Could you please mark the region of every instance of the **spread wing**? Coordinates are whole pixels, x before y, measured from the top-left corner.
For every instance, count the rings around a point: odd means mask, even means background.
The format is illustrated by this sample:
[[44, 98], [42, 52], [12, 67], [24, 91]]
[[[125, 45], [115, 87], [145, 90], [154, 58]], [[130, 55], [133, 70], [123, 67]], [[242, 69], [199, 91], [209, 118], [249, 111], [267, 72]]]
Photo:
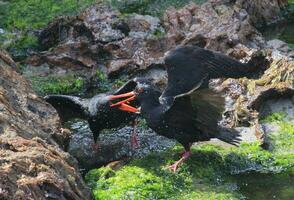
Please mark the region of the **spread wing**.
[[62, 121], [64, 122], [69, 120], [75, 118], [87, 119], [89, 115], [88, 106], [88, 102], [90, 102], [86, 99], [82, 99], [78, 97], [66, 95], [48, 95], [43, 98], [47, 101], [47, 102], [51, 104], [57, 111]]
[[174, 99], [173, 103], [170, 107], [165, 113], [165, 117], [174, 127], [172, 128], [177, 129], [177, 124], [181, 124], [182, 128], [179, 130], [183, 130], [187, 134], [180, 133], [176, 133], [179, 141], [184, 140], [192, 142], [191, 139], [195, 141], [209, 140], [211, 138], [217, 138], [223, 141], [233, 145], [237, 145], [241, 142], [241, 137], [239, 132], [233, 129], [229, 129], [224, 127], [219, 126], [219, 122], [222, 118], [222, 115], [225, 109], [225, 98], [223, 94], [217, 93], [211, 89], [205, 88], [207, 89], [200, 89], [188, 94], [176, 97]]
[[175, 96], [187, 93], [198, 88], [203, 84], [208, 84], [208, 80], [211, 78], [229, 77], [234, 78], [245, 76], [248, 69], [247, 65], [242, 63], [223, 54], [218, 53], [198, 47], [192, 46], [181, 46], [170, 52], [168, 54], [165, 58], [165, 63], [168, 76], [168, 82], [167, 86], [162, 95], [162, 98], [167, 97]]
[[185, 127], [195, 130], [195, 129], [200, 130], [201, 133], [195, 133], [196, 134], [200, 134], [199, 136], [201, 139], [201, 134], [203, 138], [210, 138], [215, 136], [213, 135], [218, 133], [218, 123], [221, 119], [223, 113], [225, 109], [225, 100], [224, 96], [215, 92], [211, 89], [205, 88], [207, 89], [200, 89], [188, 94], [176, 97], [174, 99], [173, 103], [170, 107], [166, 112], [165, 115], [168, 120], [174, 120], [173, 123], [178, 124], [185, 125]]

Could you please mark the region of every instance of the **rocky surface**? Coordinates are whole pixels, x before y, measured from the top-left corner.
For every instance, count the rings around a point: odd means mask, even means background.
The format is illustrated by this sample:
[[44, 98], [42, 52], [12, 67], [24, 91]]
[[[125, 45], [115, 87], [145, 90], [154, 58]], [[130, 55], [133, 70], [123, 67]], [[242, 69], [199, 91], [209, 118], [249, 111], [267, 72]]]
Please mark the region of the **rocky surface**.
[[74, 199], [78, 200], [83, 199], [90, 199], [90, 194], [79, 173], [76, 169], [76, 161], [69, 154], [64, 152], [61, 147], [68, 138], [58, 130], [59, 124], [59, 119], [55, 110], [36, 95], [32, 90], [28, 82], [23, 78], [10, 66], [12, 59], [6, 55], [1, 54], [0, 61], [0, 161], [0, 199], [6, 200], [19, 199]]
[[191, 44], [226, 53], [239, 59], [245, 57], [244, 52], [239, 53], [245, 45], [251, 48], [256, 48], [265, 47], [266, 43], [264, 39], [255, 27], [275, 22], [279, 19], [280, 9], [288, 2], [275, 0], [269, 4], [267, 0], [257, 1], [248, 1], [240, 0], [236, 1], [216, 0], [211, 0], [202, 5], [190, 4], [181, 9], [170, 8], [165, 12], [162, 22], [156, 17], [134, 14], [125, 16], [121, 13], [110, 6], [99, 3], [87, 9], [79, 15], [75, 17], [59, 17], [42, 30], [39, 35], [39, 42], [46, 51], [29, 58], [27, 62], [36, 66], [46, 63], [53, 67], [59, 66], [65, 68], [73, 68], [77, 69], [86, 68], [98, 68], [107, 73], [110, 78], [116, 78], [122, 75], [132, 76], [142, 69], [146, 69], [153, 63], [161, 63], [164, 53], [178, 44]]
[[281, 52], [283, 54], [288, 56], [288, 57], [293, 59], [294, 57], [294, 52], [293, 48], [290, 48], [288, 44], [285, 42], [281, 40], [277, 39], [275, 39], [267, 41], [266, 46], [268, 48], [274, 50], [272, 51]]
[[174, 8], [167, 10], [164, 16], [164, 24], [168, 35], [176, 35], [179, 37], [184, 38], [184, 44], [194, 44], [202, 46], [206, 48], [229, 53], [237, 45], [242, 44], [252, 48], [264, 47], [265, 42], [262, 36], [255, 27], [275, 22], [279, 19], [280, 7], [284, 5], [280, 2], [275, 0], [269, 4], [267, 0], [257, 1], [246, 1], [242, 0], [234, 1], [212, 0], [214, 1], [209, 1], [200, 6], [192, 3], [181, 9], [177, 10]]
[[160, 152], [174, 146], [176, 142], [167, 138], [158, 135], [150, 129], [139, 127], [137, 131], [139, 147], [138, 148], [132, 147], [131, 142], [131, 136], [133, 129], [132, 127], [128, 126], [115, 130], [109, 130], [103, 134], [100, 135], [98, 143], [99, 147], [98, 150], [93, 147], [94, 142], [92, 134], [88, 126], [87, 122], [78, 120], [68, 123], [69, 128], [72, 130], [72, 134], [70, 142], [68, 148], [68, 152], [72, 155], [76, 157], [79, 162], [81, 170], [87, 170], [118, 160], [132, 158], [140, 158], [145, 156], [153, 152]]
[[[157, 38], [155, 34], [164, 34], [164, 29], [160, 24], [160, 20], [155, 17], [138, 15], [136, 14], [125, 17], [121, 17], [119, 12], [108, 6], [102, 4], [98, 4], [87, 9], [76, 17], [62, 17], [58, 18], [41, 31], [39, 35], [39, 42], [47, 51], [42, 52], [33, 56], [26, 61], [29, 63], [36, 66], [46, 63], [53, 67], [60, 66], [64, 68], [69, 67], [79, 69], [84, 67], [89, 68], [97, 68], [102, 69], [111, 77], [116, 77], [122, 74], [131, 74], [139, 69], [145, 68], [162, 57], [164, 52], [174, 45], [173, 41], [166, 38]], [[105, 66], [101, 68], [100, 64]]]

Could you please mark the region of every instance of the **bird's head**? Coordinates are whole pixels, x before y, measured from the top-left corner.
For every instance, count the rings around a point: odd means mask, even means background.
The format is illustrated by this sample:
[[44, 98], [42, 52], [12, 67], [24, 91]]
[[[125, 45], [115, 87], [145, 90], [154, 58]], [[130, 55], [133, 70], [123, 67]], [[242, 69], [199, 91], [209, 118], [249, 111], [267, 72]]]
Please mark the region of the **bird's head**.
[[112, 95], [111, 100], [117, 99], [119, 98], [123, 98], [127, 97], [127, 99], [125, 99], [116, 103], [112, 104], [111, 107], [117, 107], [122, 110], [124, 111], [136, 113], [140, 113], [140, 108], [134, 108], [133, 106], [129, 105], [130, 102], [135, 100], [141, 105], [143, 102], [154, 101], [154, 99], [158, 99], [160, 92], [149, 80], [142, 78], [136, 78], [132, 81], [136, 82], [136, 86], [134, 90], [123, 94], [117, 95]]
[[137, 84], [134, 90], [132, 91], [135, 93], [136, 99], [140, 102], [145, 101], [151, 99], [155, 98], [153, 97], [158, 97], [158, 93], [160, 93], [159, 91], [149, 80], [141, 78], [137, 78], [133, 79], [135, 80]]

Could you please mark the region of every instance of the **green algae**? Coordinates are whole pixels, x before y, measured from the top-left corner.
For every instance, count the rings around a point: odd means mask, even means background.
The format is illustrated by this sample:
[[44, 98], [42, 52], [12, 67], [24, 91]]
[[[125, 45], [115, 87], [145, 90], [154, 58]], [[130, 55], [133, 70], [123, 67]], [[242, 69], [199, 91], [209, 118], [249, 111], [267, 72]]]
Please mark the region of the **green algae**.
[[81, 78], [74, 75], [68, 74], [70, 75], [58, 76], [45, 76], [47, 77], [33, 76], [29, 77], [33, 90], [38, 94], [42, 96], [44, 95], [51, 94], [70, 94], [79, 93], [82, 89], [84, 85], [84, 79]]
[[[271, 138], [274, 144], [275, 148], [271, 151], [263, 149], [258, 142], [250, 143], [241, 143], [240, 147], [222, 146], [202, 143], [193, 146], [192, 150], [193, 154], [181, 167], [176, 173], [169, 172], [165, 167], [179, 159], [180, 153], [183, 149], [178, 145], [173, 148], [159, 154], [152, 154], [144, 158], [130, 161], [127, 165], [116, 171], [110, 169], [106, 167], [91, 170], [86, 176], [86, 180], [92, 188], [95, 199], [201, 199], [243, 199], [248, 197], [248, 188], [244, 186], [244, 182], [240, 182], [239, 177], [242, 176], [246, 182], [249, 174], [253, 172], [259, 175], [267, 175], [276, 179], [279, 174], [288, 174], [293, 172], [294, 160], [293, 148], [294, 140], [294, 126], [293, 122], [284, 122], [285, 113], [274, 113], [261, 120], [265, 123], [271, 123], [276, 124], [281, 128]], [[260, 185], [260, 182], [253, 182], [250, 188], [253, 188], [255, 183]], [[293, 187], [294, 183], [288, 186]], [[291, 196], [291, 192], [286, 194]]]

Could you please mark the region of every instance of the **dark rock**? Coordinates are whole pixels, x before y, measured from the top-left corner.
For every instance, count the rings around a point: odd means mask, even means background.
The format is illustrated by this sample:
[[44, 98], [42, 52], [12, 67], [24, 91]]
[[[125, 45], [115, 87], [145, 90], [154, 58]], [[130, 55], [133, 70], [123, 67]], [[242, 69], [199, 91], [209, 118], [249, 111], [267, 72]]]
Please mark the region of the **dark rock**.
[[[285, 117], [282, 122], [289, 122], [293, 123], [294, 121], [294, 95], [291, 96], [287, 96], [271, 99], [265, 100], [259, 110], [260, 114], [260, 117], [265, 117], [273, 113], [282, 113], [286, 116]], [[277, 137], [279, 137], [280, 133], [279, 132], [281, 128], [282, 127], [278, 124], [274, 123], [265, 123], [261, 125], [264, 127], [265, 137], [264, 141], [264, 145], [263, 145], [266, 149], [273, 150], [275, 146], [275, 143], [272, 138]]]
[[117, 130], [112, 130], [107, 133], [101, 134], [98, 142], [99, 148], [98, 150], [93, 148], [94, 142], [92, 134], [88, 127], [87, 123], [83, 121], [72, 121], [69, 126], [73, 132], [73, 134], [69, 144], [68, 152], [72, 155], [76, 157], [79, 162], [81, 168], [88, 170], [89, 169], [106, 164], [112, 161], [119, 160], [125, 158], [137, 158], [142, 157], [147, 155], [151, 152], [159, 152], [164, 150], [175, 145], [175, 141], [168, 139], [158, 135], [149, 129], [140, 128], [137, 130], [140, 147], [134, 150], [131, 145], [131, 136], [133, 128], [128, 126]]
[[[288, 85], [281, 84], [274, 87], [263, 88], [256, 92], [255, 91], [255, 95], [251, 98], [250, 104], [249, 102], [249, 107], [254, 109], [257, 110], [263, 110], [263, 108], [261, 107], [265, 106], [265, 102], [266, 102], [270, 100], [284, 98], [290, 98], [294, 97], [294, 90], [292, 87]], [[272, 109], [270, 109], [270, 111], [263, 114], [268, 114], [270, 113]]]
[[44, 49], [42, 50], [48, 50], [48, 49], [56, 46], [60, 43], [64, 42], [68, 40], [74, 40], [80, 37], [85, 37], [92, 41], [94, 40], [94, 35], [93, 37], [92, 33], [81, 20], [76, 17], [59, 17], [50, 23], [43, 29], [41, 31], [38, 36], [40, 46]]
[[98, 60], [103, 56], [104, 52], [101, 46], [99, 45], [90, 44], [86, 38], [81, 37], [73, 41], [74, 40], [69, 40], [56, 46], [52, 51], [48, 51], [40, 54], [40, 58], [43, 62], [47, 63], [52, 66], [60, 66], [66, 68], [73, 68], [77, 69], [90, 68], [97, 66]]
[[281, 14], [280, 16], [281, 9], [285, 7], [286, 4], [287, 6], [287, 0], [275, 0], [271, 1], [263, 0], [256, 1], [252, 0], [237, 0], [234, 6], [241, 9], [245, 9], [250, 16], [250, 20], [252, 21], [254, 26], [258, 27], [274, 23], [280, 20], [281, 20]]

